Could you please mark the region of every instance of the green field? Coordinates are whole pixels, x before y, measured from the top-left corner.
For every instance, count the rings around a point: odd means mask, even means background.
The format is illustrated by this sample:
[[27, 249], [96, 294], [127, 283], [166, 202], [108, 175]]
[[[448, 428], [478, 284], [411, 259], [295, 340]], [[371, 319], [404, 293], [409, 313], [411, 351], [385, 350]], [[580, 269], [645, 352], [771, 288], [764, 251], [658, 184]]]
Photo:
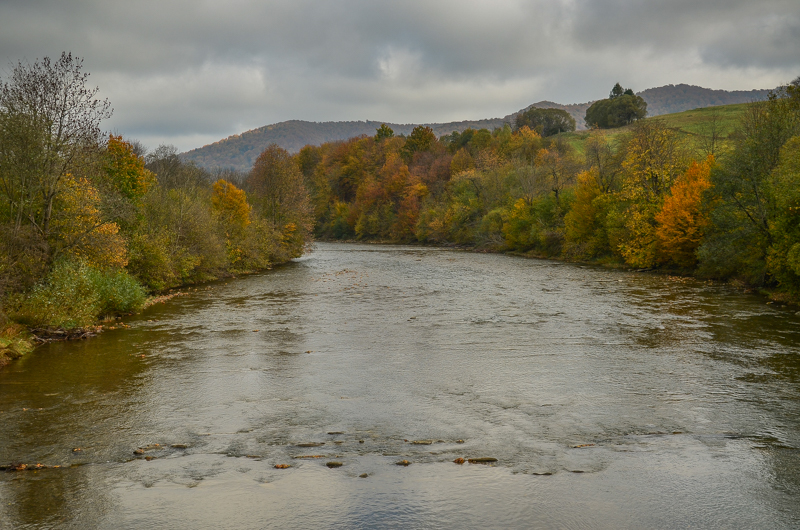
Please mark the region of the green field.
[[[713, 123], [716, 119], [717, 136], [724, 142], [734, 130], [740, 118], [750, 103], [737, 104], [702, 108], [676, 113], [647, 118], [649, 120], [662, 120], [670, 127], [677, 130], [686, 137], [700, 143], [703, 137], [710, 137]], [[585, 141], [589, 138], [591, 131], [578, 131], [561, 135], [574, 147], [577, 153], [583, 154]], [[632, 126], [627, 126], [615, 129], [608, 129], [601, 131], [612, 141], [631, 130]]]

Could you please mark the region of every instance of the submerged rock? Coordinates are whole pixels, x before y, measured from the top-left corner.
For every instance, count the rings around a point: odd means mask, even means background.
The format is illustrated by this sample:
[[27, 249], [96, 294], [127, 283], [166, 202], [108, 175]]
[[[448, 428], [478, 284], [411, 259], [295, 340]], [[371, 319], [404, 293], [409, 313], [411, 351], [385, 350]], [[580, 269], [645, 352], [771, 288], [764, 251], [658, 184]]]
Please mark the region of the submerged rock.
[[343, 466], [343, 464], [342, 462], [334, 461], [330, 461], [326, 463], [326, 466], [330, 468], [337, 468]]
[[419, 445], [430, 445], [434, 443], [433, 440], [415, 440], [410, 442], [412, 443], [410, 444]]
[[412, 463], [411, 462], [407, 460], [402, 460], [395, 463], [396, 465], [403, 466], [407, 467], [408, 466]]
[[173, 444], [169, 447], [173, 448], [178, 449], [187, 449], [189, 446], [186, 444]]
[[294, 445], [297, 447], [302, 447], [306, 448], [313, 447], [319, 447], [325, 445], [325, 443], [323, 442], [308, 442], [306, 443], [299, 443]]
[[465, 459], [460, 457], [458, 458], [456, 458], [453, 462], [460, 465], [461, 464], [465, 463]]
[[498, 461], [498, 459], [493, 457], [480, 457], [478, 458], [470, 458], [469, 457], [468, 462], [472, 464], [480, 464], [493, 463]]
[[367, 478], [369, 475], [366, 473], [361, 473], [363, 474], [359, 475], [359, 478]]
[[291, 467], [291, 465], [287, 464], [276, 464], [275, 463], [274, 468], [279, 469], [287, 469]]

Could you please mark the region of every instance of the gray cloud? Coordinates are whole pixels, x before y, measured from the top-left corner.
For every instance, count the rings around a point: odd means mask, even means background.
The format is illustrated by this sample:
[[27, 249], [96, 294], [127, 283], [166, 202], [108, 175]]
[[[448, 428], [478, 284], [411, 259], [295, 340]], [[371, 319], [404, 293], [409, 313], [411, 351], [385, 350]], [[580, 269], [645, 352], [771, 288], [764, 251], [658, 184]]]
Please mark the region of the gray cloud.
[[438, 121], [502, 116], [540, 99], [569, 103], [602, 98], [616, 80], [637, 90], [669, 83], [685, 82], [714, 88], [743, 89], [771, 87], [800, 75], [800, 4], [795, 0], [663, 0], [496, 0], [424, 1], [340, 0], [336, 2], [313, 0], [229, 0], [225, 2], [88, 0], [81, 2], [4, 0], [0, 2], [0, 66], [6, 73], [11, 64], [69, 50], [85, 59], [86, 68], [116, 109], [108, 127], [152, 145], [165, 140], [186, 150], [243, 130], [286, 119], [330, 120], [371, 119], [401, 122]]

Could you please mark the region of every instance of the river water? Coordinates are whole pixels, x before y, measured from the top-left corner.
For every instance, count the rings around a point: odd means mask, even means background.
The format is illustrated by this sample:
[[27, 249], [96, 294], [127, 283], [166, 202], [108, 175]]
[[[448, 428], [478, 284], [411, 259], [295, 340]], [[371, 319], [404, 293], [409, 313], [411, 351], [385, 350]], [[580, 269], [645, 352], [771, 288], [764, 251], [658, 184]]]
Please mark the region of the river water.
[[[82, 342], [51, 344], [0, 370], [0, 463], [40, 463], [57, 468], [0, 473], [0, 528], [8, 528], [706, 528], [793, 528], [800, 524], [800, 317], [759, 297], [694, 280], [436, 248], [318, 243], [308, 256], [266, 273], [208, 285], [124, 320], [128, 326]], [[491, 464], [452, 463], [459, 458], [496, 457]]]

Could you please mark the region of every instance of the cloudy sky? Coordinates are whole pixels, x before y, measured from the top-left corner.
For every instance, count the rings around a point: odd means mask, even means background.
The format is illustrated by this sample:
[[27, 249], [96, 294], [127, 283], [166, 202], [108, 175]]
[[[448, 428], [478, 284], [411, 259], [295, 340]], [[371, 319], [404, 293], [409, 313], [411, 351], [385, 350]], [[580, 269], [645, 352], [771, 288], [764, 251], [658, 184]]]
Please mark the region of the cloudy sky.
[[574, 103], [603, 98], [616, 81], [637, 91], [656, 86], [683, 83], [732, 90], [774, 87], [800, 76], [800, 2], [794, 0], [211, 0], [0, 0], [0, 75], [6, 77], [17, 61], [28, 61], [69, 51], [84, 59], [85, 69], [115, 110], [105, 127], [152, 147], [168, 142], [185, 151], [245, 130], [285, 120], [379, 120], [393, 122], [432, 122], [501, 117], [539, 100]]

